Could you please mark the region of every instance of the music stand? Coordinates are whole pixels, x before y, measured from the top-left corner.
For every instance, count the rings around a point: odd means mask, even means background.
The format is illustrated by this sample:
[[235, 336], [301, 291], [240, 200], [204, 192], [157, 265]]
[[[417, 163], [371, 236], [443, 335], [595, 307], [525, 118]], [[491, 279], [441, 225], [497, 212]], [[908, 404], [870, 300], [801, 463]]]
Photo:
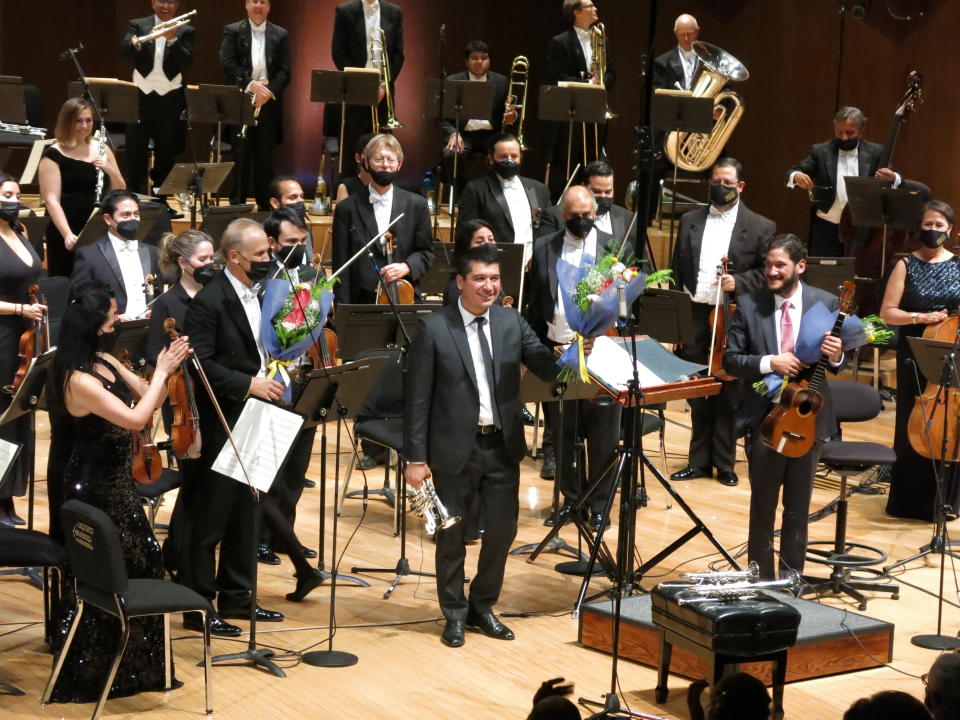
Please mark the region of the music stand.
[[[340, 104], [340, 126], [338, 162], [338, 181], [342, 173], [343, 157], [345, 152], [344, 143], [347, 105], [369, 106], [374, 109], [378, 104], [378, 93], [380, 85], [380, 72], [366, 69], [350, 68], [343, 71], [313, 70], [311, 76], [311, 102]], [[378, 128], [374, 127], [374, 133]]]
[[[76, 247], [78, 248], [95, 243], [107, 236], [108, 229], [103, 217], [102, 208], [96, 207], [78, 236]], [[158, 204], [148, 203], [142, 203], [140, 207], [141, 218], [136, 240], [140, 242], [144, 242], [159, 219], [164, 208]]]
[[804, 283], [836, 295], [837, 290], [845, 281], [855, 279], [855, 257], [809, 257], [806, 262], [806, 268], [803, 274]]
[[[661, 128], [663, 132], [672, 132], [675, 140], [675, 157], [678, 157], [679, 132], [710, 133], [714, 126], [713, 114], [714, 102], [713, 97], [694, 97], [687, 91], [657, 89], [651, 101], [651, 125], [654, 131]], [[672, 258], [674, 250], [676, 205], [678, 168], [674, 162], [671, 198], [671, 217], [669, 235], [670, 239], [669, 252]]]
[[252, 124], [254, 120], [252, 104], [241, 88], [231, 85], [200, 84], [196, 86], [186, 86], [186, 99], [192, 122], [211, 123], [216, 125], [216, 144], [215, 161], [219, 164], [222, 160], [222, 125], [233, 125]]
[[[132, 82], [111, 78], [96, 78], [86, 77], [86, 83], [88, 84], [92, 101], [99, 109], [104, 122], [135, 124], [139, 123], [139, 106], [138, 89]], [[68, 86], [68, 97], [82, 97], [84, 93], [83, 84], [78, 81], [69, 81]]]
[[[402, 335], [402, 331], [393, 310], [389, 305], [363, 304], [365, 305], [343, 304], [337, 306], [337, 325], [340, 357], [345, 361], [352, 360], [358, 354], [367, 350], [396, 346]], [[410, 334], [414, 335], [414, 330], [423, 316], [442, 306], [430, 304], [415, 304], [413, 305], [396, 305], [397, 312], [406, 326], [411, 327]]]
[[637, 320], [637, 334], [649, 336], [662, 343], [679, 344], [692, 344], [696, 338], [692, 316], [692, 299], [686, 292], [655, 288], [647, 288], [634, 302], [632, 310]]
[[924, 206], [928, 199], [928, 191], [909, 187], [893, 188], [890, 180], [872, 177], [856, 177], [850, 176], [844, 178], [851, 215], [854, 225], [859, 228], [870, 227], [883, 227], [883, 242], [881, 272], [886, 266], [886, 232], [888, 228], [912, 230], [918, 226]]
[[607, 91], [599, 85], [577, 84], [563, 87], [550, 85], [542, 85], [539, 90], [539, 120], [568, 123], [567, 143], [566, 178], [570, 178], [571, 170], [573, 123], [601, 123], [605, 121], [607, 102]]
[[116, 327], [117, 336], [112, 354], [117, 357], [126, 350], [134, 365], [142, 367], [146, 365], [146, 343], [149, 330], [150, 320], [145, 318], [121, 322]]
[[220, 206], [210, 206], [204, 214], [200, 229], [213, 238], [215, 248], [219, 249], [219, 241], [223, 232], [232, 221], [241, 217], [248, 217], [252, 219], [256, 216], [255, 210], [256, 206], [251, 203], [247, 204]]
[[419, 280], [419, 286], [422, 293], [427, 296], [442, 296], [455, 269], [453, 262], [453, 243], [446, 243], [434, 240], [432, 244], [435, 257], [433, 262], [428, 270]]
[[13, 124], [22, 125], [28, 124], [25, 105], [24, 88], [21, 77], [11, 76], [0, 76], [0, 121]]
[[218, 195], [221, 187], [235, 165], [235, 162], [220, 162], [216, 163], [176, 163], [163, 181], [157, 192], [161, 195], [171, 195], [188, 194], [191, 199], [191, 228], [196, 228], [196, 203], [207, 194]]

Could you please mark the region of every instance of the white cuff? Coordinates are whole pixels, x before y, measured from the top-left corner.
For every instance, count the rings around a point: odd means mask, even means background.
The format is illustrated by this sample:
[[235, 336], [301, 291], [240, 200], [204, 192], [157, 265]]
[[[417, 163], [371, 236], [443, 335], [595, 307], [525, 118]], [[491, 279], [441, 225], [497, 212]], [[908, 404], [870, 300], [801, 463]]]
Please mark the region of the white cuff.
[[759, 366], [759, 370], [762, 375], [766, 375], [772, 372], [772, 359], [773, 355], [766, 355], [761, 358]]

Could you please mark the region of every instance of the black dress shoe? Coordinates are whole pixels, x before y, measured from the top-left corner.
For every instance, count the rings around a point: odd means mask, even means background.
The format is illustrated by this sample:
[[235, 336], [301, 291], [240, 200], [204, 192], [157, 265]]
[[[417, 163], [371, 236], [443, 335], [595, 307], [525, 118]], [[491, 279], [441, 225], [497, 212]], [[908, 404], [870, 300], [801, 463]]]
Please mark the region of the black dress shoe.
[[371, 470], [377, 467], [379, 463], [377, 459], [369, 455], [365, 455], [360, 458], [359, 464], [359, 468], [363, 470]]
[[533, 415], [524, 407], [523, 407], [521, 411], [522, 420], [524, 425], [529, 426], [533, 426], [535, 423], [535, 419]]
[[457, 619], [448, 619], [442, 634], [442, 642], [449, 647], [460, 647], [464, 645], [465, 641], [465, 621]]
[[717, 480], [722, 484], [728, 486], [734, 486], [738, 485], [739, 479], [735, 472], [731, 471], [718, 471]]
[[[215, 613], [208, 613], [210, 631], [211, 635], [223, 637], [234, 637], [239, 636], [242, 632], [241, 628], [224, 621], [221, 616]], [[200, 613], [194, 612], [184, 613], [183, 628], [203, 633], [202, 617]]]
[[670, 479], [681, 481], [704, 477], [710, 477], [711, 473], [708, 471], [693, 467], [694, 466], [688, 466], [670, 475]]
[[[267, 610], [257, 605], [256, 612], [256, 618], [257, 622], [283, 622], [284, 616], [281, 612]], [[227, 619], [237, 619], [244, 620], [248, 619], [250, 614], [248, 609], [227, 609], [220, 612], [221, 617]]]
[[305, 478], [303, 482], [303, 487], [306, 488], [315, 488], [316, 486], [316, 482], [312, 480], [308, 479]]
[[610, 526], [611, 522], [608, 516], [604, 525], [603, 522], [604, 518], [602, 513], [592, 513], [590, 519], [589, 523], [592, 531], [597, 532], [601, 529], [601, 523], [604, 529]]
[[259, 543], [257, 551], [258, 557], [258, 561], [261, 563], [271, 565], [278, 565], [282, 562], [280, 559], [268, 543]]
[[551, 455], [547, 455], [543, 460], [540, 471], [540, 477], [543, 479], [554, 479], [556, 474], [556, 467], [555, 458]]
[[310, 592], [321, 584], [324, 578], [320, 571], [315, 568], [308, 574], [302, 577], [298, 572], [296, 587], [295, 591], [287, 594], [286, 599], [292, 602], [301, 602]]
[[466, 624], [469, 629], [481, 632], [485, 635], [494, 639], [507, 640], [513, 640], [515, 636], [511, 630], [501, 623], [493, 612], [486, 612], [488, 613], [478, 614], [468, 613]]
[[316, 550], [309, 548], [305, 546], [301, 545], [301, 551], [304, 557], [308, 559], [314, 559], [318, 557], [318, 554]]

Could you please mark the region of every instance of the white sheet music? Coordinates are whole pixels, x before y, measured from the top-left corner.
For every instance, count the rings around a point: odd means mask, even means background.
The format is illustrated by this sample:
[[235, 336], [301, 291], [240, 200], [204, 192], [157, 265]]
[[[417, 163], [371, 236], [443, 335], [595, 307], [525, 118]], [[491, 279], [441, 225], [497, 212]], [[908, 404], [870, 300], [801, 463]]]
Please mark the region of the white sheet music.
[[[608, 336], [595, 337], [593, 350], [587, 358], [587, 368], [592, 375], [616, 390], [625, 390], [629, 381], [633, 378], [632, 357], [623, 347]], [[654, 373], [642, 364], [642, 358], [638, 358], [637, 364], [640, 386], [644, 388], [664, 384], [665, 380]]]
[[[249, 480], [258, 491], [268, 492], [280, 467], [283, 463], [304, 421], [303, 416], [254, 398], [249, 398], [232, 430], [237, 449], [249, 476]], [[246, 484], [247, 479], [228, 438], [212, 467], [214, 471]]]
[[4, 479], [9, 469], [16, 459], [19, 452], [22, 446], [19, 444], [0, 439], [0, 480]]

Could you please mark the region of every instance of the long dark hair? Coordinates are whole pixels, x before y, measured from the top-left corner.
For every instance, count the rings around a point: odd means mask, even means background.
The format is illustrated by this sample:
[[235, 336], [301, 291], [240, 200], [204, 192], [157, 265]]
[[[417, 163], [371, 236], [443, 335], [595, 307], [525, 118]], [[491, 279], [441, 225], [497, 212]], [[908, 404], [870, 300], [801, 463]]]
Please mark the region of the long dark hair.
[[56, 394], [56, 402], [61, 410], [65, 410], [65, 396], [67, 384], [74, 372], [89, 371], [95, 359], [98, 348], [98, 332], [107, 319], [113, 294], [109, 286], [99, 281], [95, 281], [77, 286], [71, 293], [67, 308], [61, 322], [58, 340], [58, 347], [53, 364], [53, 388]]
[[454, 258], [466, 252], [470, 247], [470, 243], [475, 232], [484, 227], [492, 232], [494, 228], [487, 222], [479, 218], [477, 219], [468, 220], [458, 224], [454, 244]]
[[[14, 182], [19, 186], [18, 180], [13, 176], [8, 173], [0, 172], [0, 186], [8, 182]], [[15, 218], [8, 223], [14, 232], [20, 233], [24, 233], [24, 228], [17, 218]]]

